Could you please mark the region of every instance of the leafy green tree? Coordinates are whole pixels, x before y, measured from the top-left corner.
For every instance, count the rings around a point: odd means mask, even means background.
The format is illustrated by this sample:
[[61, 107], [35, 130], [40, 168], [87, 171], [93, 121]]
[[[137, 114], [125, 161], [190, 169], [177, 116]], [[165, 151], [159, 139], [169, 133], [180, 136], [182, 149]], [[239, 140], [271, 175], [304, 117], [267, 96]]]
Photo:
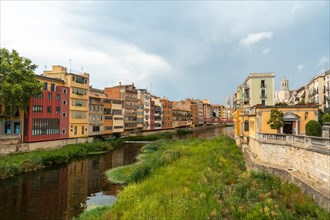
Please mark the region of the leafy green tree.
[[283, 112], [278, 110], [279, 109], [271, 109], [271, 112], [269, 121], [266, 123], [270, 125], [271, 129], [277, 129], [279, 131], [280, 128], [283, 127], [284, 123], [283, 120], [283, 116], [284, 116]]
[[30, 97], [37, 94], [41, 93], [41, 84], [36, 80], [34, 72], [37, 67], [30, 59], [20, 56], [16, 50], [9, 51], [8, 49], [4, 48], [0, 48], [0, 105], [5, 107], [5, 114], [12, 116], [19, 110], [24, 110], [28, 105]]
[[318, 121], [314, 120], [310, 120], [305, 126], [306, 134], [308, 136], [321, 136], [322, 134], [322, 127], [320, 123]]
[[330, 114], [328, 113], [324, 113], [322, 116], [322, 123], [325, 122], [330, 122]]

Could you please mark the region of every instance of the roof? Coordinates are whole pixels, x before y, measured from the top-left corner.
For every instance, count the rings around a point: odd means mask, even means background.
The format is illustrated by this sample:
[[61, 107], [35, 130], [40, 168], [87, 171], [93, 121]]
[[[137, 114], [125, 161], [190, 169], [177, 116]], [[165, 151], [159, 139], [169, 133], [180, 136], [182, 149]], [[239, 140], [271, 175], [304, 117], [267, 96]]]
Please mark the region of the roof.
[[37, 80], [38, 79], [41, 79], [55, 82], [59, 82], [64, 84], [64, 80], [57, 78], [48, 77], [43, 75], [36, 75]]

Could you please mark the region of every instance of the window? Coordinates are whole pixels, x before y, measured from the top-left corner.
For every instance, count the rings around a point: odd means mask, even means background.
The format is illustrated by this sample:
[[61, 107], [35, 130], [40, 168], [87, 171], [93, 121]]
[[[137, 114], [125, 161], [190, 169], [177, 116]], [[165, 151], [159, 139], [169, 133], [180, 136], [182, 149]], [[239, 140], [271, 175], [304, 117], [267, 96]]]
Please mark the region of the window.
[[265, 89], [261, 89], [261, 98], [266, 98]]
[[38, 118], [32, 120], [32, 134], [33, 136], [42, 135], [59, 134], [60, 132], [60, 120], [58, 119], [46, 119]]
[[52, 112], [52, 107], [50, 106], [47, 107], [47, 112], [50, 113]]
[[63, 105], [66, 105], [66, 100], [64, 100], [63, 103]]
[[63, 93], [66, 94], [67, 92], [67, 90], [65, 89], [63, 89]]
[[32, 109], [33, 112], [42, 112], [43, 110], [43, 106], [33, 106]]
[[62, 134], [65, 134], [66, 132], [66, 130], [64, 128], [62, 131]]
[[74, 135], [77, 135], [77, 126], [74, 126]]
[[51, 91], [54, 92], [55, 90], [55, 84], [52, 83], [51, 86]]
[[86, 95], [86, 90], [85, 89], [77, 88], [72, 88], [72, 92], [73, 94], [82, 95], [80, 96]]
[[264, 107], [265, 105], [265, 100], [263, 100], [265, 99], [261, 100], [261, 103]]
[[50, 93], [48, 93], [48, 100], [52, 100], [52, 94]]
[[56, 94], [56, 99], [58, 102], [61, 98], [60, 94]]
[[65, 118], [66, 117], [66, 113], [64, 113], [61, 115]]
[[43, 90], [47, 90], [48, 89], [48, 85], [47, 82], [44, 82], [43, 86]]
[[93, 126], [93, 132], [99, 132], [100, 130], [100, 126]]
[[244, 131], [249, 131], [249, 122], [246, 120], [244, 123]]
[[80, 119], [85, 119], [86, 117], [86, 112], [80, 111], [71, 111], [71, 118]]
[[111, 109], [105, 108], [104, 109], [104, 114], [111, 114]]
[[107, 120], [111, 120], [112, 118], [112, 116], [105, 116], [104, 119]]
[[84, 107], [86, 106], [86, 101], [85, 100], [77, 99], [72, 99], [71, 105], [73, 106]]
[[84, 132], [84, 126], [82, 126], [82, 132], [81, 132], [83, 136]]
[[264, 88], [265, 86], [265, 80], [261, 80], [261, 88]]
[[58, 107], [60, 106], [56, 107], [56, 114], [60, 114], [60, 107]]

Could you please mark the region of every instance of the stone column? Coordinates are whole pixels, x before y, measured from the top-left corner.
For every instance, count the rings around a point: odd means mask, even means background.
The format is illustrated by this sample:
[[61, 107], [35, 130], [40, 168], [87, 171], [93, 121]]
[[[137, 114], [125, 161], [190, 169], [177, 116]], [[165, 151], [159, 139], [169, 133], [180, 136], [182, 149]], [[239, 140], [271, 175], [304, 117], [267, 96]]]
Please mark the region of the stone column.
[[330, 122], [324, 122], [322, 128], [322, 137], [327, 138], [329, 138], [330, 132]]
[[295, 134], [298, 135], [298, 126], [299, 120], [296, 120], [296, 124], [295, 128], [296, 130]]

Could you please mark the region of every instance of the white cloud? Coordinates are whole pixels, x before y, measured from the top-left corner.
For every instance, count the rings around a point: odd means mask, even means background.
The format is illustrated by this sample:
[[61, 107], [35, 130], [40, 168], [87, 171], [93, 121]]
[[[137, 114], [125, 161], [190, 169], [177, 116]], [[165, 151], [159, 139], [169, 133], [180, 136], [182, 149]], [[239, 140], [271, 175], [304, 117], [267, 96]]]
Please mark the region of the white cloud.
[[297, 66], [298, 72], [301, 72], [305, 67], [305, 66], [301, 64]]
[[[160, 75], [168, 75], [173, 72], [172, 66], [162, 57], [156, 54], [148, 53], [134, 45], [108, 35], [106, 36], [80, 28], [64, 25], [64, 19], [76, 19], [78, 18], [60, 9], [61, 5], [55, 3], [37, 4], [33, 4], [34, 8], [31, 8], [31, 3], [27, 2], [23, 2], [19, 5], [6, 1], [1, 11], [1, 46], [10, 49], [16, 49], [23, 56], [28, 57], [40, 67], [35, 71], [39, 75], [45, 68], [50, 69], [52, 65], [62, 65], [70, 69], [70, 64], [69, 59], [71, 59], [71, 68], [76, 71], [82, 69], [91, 74], [91, 83], [96, 87], [101, 89], [106, 86], [110, 86], [119, 82], [128, 83], [134, 82], [139, 87], [145, 87], [149, 85], [152, 78], [160, 77]], [[48, 13], [52, 10], [57, 13]], [[25, 10], [29, 7], [32, 10]]]
[[317, 65], [316, 66], [317, 71], [320, 73], [322, 73], [329, 69], [329, 57], [323, 56], [325, 57], [321, 57], [319, 60]]
[[292, 8], [291, 9], [291, 13], [294, 14], [302, 8], [302, 6], [301, 2], [294, 2]]
[[263, 48], [262, 52], [263, 54], [267, 54], [270, 53], [271, 49], [272, 48]]
[[244, 37], [240, 42], [240, 45], [248, 48], [252, 46], [258, 42], [264, 39], [271, 39], [273, 35], [273, 32], [262, 32], [258, 33], [251, 33], [246, 36], [248, 37]]

